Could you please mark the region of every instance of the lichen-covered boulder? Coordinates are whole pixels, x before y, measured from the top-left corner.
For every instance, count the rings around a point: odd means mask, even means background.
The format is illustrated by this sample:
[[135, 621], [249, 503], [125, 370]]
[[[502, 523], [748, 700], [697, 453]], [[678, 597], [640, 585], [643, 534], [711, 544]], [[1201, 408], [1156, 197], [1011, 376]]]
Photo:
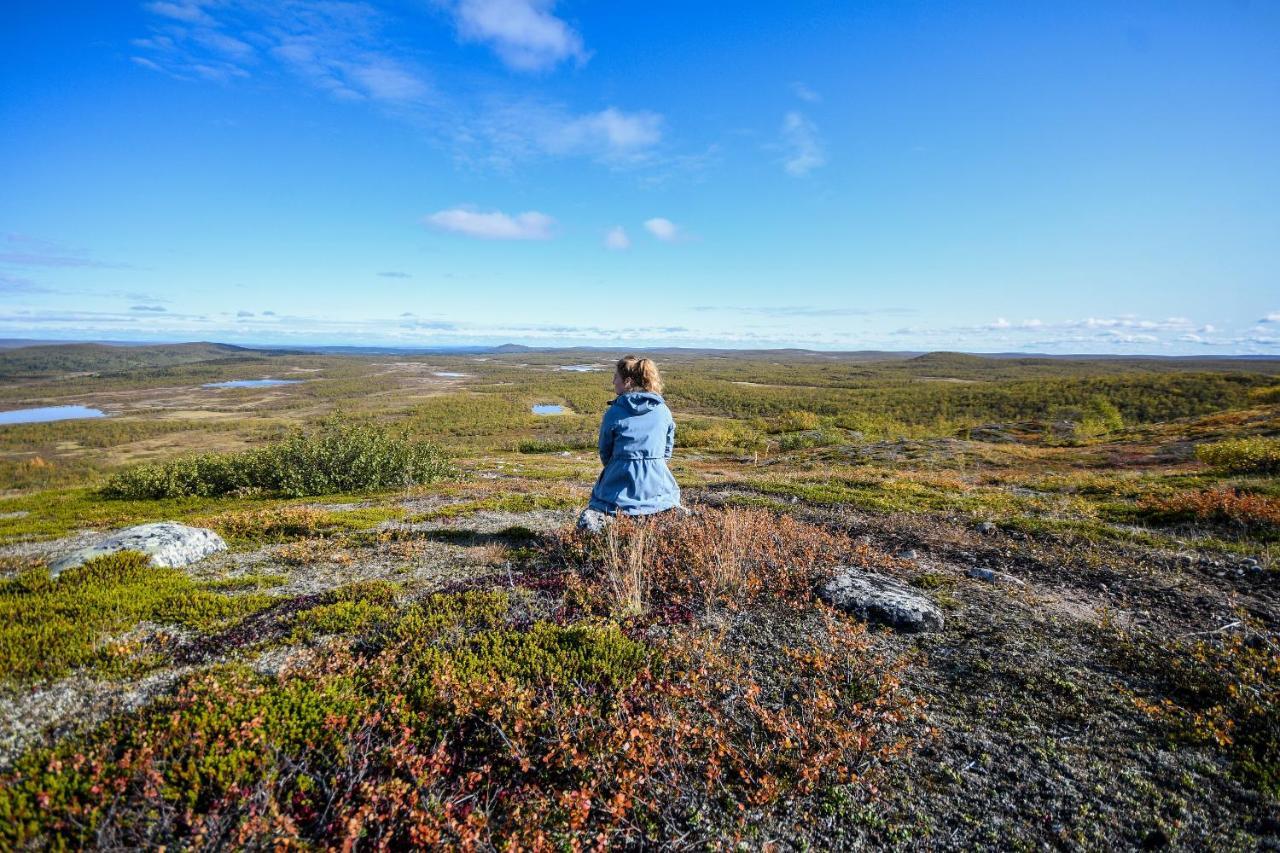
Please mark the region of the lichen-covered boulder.
[[184, 525], [176, 522], [167, 521], [135, 526], [108, 535], [96, 543], [63, 556], [51, 563], [51, 575], [55, 577], [64, 571], [94, 558], [125, 550], [141, 552], [149, 556], [151, 564], [156, 566], [175, 567], [190, 564], [227, 547], [223, 539], [212, 530]]
[[926, 596], [899, 581], [852, 567], [838, 569], [834, 577], [819, 584], [817, 590], [819, 598], [833, 607], [864, 621], [883, 624], [903, 633], [916, 633], [941, 630], [943, 626], [943, 615], [938, 606]]

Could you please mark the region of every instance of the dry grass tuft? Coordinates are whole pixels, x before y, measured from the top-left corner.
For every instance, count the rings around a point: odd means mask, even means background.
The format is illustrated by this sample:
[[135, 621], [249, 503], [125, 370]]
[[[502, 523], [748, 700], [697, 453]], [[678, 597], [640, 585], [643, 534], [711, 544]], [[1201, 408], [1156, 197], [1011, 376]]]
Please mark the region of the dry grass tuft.
[[768, 597], [807, 601], [817, 580], [832, 566], [842, 563], [884, 567], [894, 565], [894, 559], [861, 543], [785, 515], [779, 516], [761, 508], [703, 508], [689, 517], [669, 515], [618, 519], [604, 534], [592, 534], [573, 531], [555, 535], [545, 547], [551, 559], [576, 569], [583, 578], [589, 603], [602, 602], [607, 613], [632, 614], [673, 605], [703, 610], [719, 607], [737, 609], [751, 606]]

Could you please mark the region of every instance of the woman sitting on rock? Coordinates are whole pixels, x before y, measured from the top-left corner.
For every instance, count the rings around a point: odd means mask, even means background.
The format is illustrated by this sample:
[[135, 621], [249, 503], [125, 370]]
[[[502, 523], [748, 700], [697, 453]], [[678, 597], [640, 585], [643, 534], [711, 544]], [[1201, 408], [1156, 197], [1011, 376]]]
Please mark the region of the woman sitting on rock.
[[671, 457], [674, 447], [675, 425], [670, 411], [661, 395], [662, 383], [656, 364], [650, 359], [628, 355], [617, 362], [612, 384], [618, 396], [604, 413], [599, 435], [599, 454], [604, 467], [594, 487], [588, 510], [583, 516], [588, 526], [596, 526], [585, 518], [593, 511], [610, 516], [620, 513], [628, 515], [646, 515], [680, 507], [680, 489], [664, 461]]

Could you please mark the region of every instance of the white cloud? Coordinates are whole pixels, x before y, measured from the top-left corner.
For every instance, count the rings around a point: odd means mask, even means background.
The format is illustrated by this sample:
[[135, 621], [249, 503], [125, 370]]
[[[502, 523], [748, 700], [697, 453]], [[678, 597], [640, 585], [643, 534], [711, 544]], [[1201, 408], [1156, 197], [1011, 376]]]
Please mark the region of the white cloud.
[[550, 216], [536, 211], [529, 211], [513, 216], [497, 211], [485, 213], [465, 208], [454, 208], [427, 215], [423, 222], [438, 229], [478, 238], [500, 240], [543, 240], [550, 239], [555, 222]]
[[680, 234], [679, 227], [666, 218], [656, 217], [647, 220], [643, 223], [646, 230], [650, 232], [656, 238], [665, 242], [674, 242], [679, 238]]
[[793, 91], [798, 98], [809, 103], [818, 103], [822, 101], [822, 96], [801, 82], [794, 82], [792, 86]]
[[1271, 312], [1261, 319], [1259, 322], [1264, 323], [1280, 323], [1280, 312]]
[[351, 66], [345, 70], [348, 75], [368, 96], [377, 100], [392, 101], [413, 101], [420, 100], [428, 94], [429, 89], [423, 81], [390, 60], [383, 58], [370, 64]]
[[629, 113], [610, 107], [602, 111], [573, 118], [551, 129], [544, 137], [546, 148], [553, 153], [575, 153], [601, 151], [612, 157], [629, 157], [656, 144], [662, 137], [662, 117], [655, 113], [645, 111]]
[[386, 16], [367, 4], [286, 0], [270, 4], [244, 0], [223, 0], [217, 3], [148, 3], [147, 10], [164, 20], [153, 24], [151, 36], [130, 42], [146, 54], [133, 59], [138, 65], [186, 80], [198, 78], [222, 82], [250, 76], [246, 67], [270, 59], [312, 85], [342, 100], [370, 100], [399, 106], [426, 100], [433, 92], [423, 76], [411, 67], [412, 63], [396, 57], [392, 44], [378, 34]]
[[200, 2], [154, 2], [146, 4], [145, 8], [155, 14], [175, 20], [196, 24], [210, 24], [212, 20], [207, 13], [202, 10]]
[[607, 232], [604, 243], [607, 248], [617, 251], [629, 249], [631, 245], [630, 239], [622, 226], [615, 226]]
[[458, 0], [449, 4], [460, 36], [463, 40], [487, 43], [509, 67], [522, 71], [542, 71], [553, 67], [563, 60], [572, 58], [581, 63], [589, 58], [580, 35], [552, 13], [556, 0]]
[[786, 150], [783, 165], [788, 174], [799, 177], [805, 176], [814, 169], [825, 165], [826, 158], [816, 125], [801, 113], [792, 111], [785, 116], [782, 128], [783, 145]]

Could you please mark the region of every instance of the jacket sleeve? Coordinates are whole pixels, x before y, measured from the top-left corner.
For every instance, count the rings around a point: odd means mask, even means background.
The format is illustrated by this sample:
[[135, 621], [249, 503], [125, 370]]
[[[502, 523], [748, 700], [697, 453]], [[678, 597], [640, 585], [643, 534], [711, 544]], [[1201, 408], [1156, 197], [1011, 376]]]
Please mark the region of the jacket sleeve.
[[672, 458], [675, 441], [676, 426], [673, 419], [669, 421], [667, 429], [665, 451], [664, 455], [667, 459]]
[[602, 464], [607, 465], [612, 457], [614, 444], [613, 425], [610, 419], [608, 410], [602, 419], [598, 440], [598, 447], [600, 459]]

